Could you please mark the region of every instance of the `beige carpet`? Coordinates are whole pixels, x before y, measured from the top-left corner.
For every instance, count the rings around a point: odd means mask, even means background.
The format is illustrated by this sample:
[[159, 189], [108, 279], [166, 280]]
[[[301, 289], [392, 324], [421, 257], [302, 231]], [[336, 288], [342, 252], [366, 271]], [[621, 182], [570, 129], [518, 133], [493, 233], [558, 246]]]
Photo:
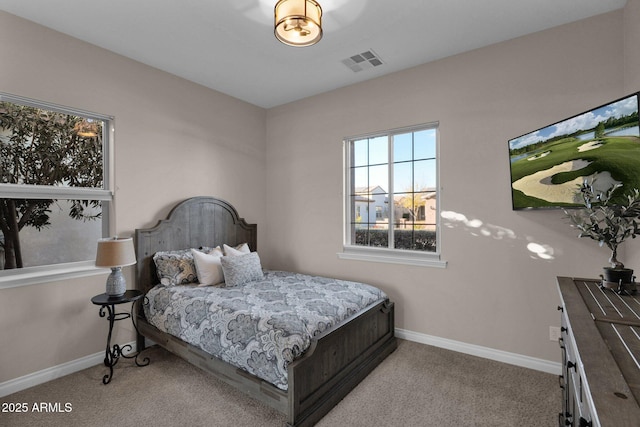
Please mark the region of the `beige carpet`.
[[[318, 423], [318, 427], [341, 426], [477, 426], [534, 427], [557, 426], [557, 415], [560, 410], [561, 395], [556, 376], [407, 341], [400, 340], [398, 349], [392, 354], [353, 391]], [[100, 382], [107, 369], [101, 365], [1, 398], [1, 402], [28, 403], [28, 413], [0, 413], [0, 426], [83, 426], [168, 426], [281, 426], [285, 421], [283, 416], [161, 349], [154, 347], [145, 352], [151, 359], [151, 365], [141, 368], [124, 359], [117, 364], [112, 382], [105, 386]], [[33, 405], [42, 403], [61, 411], [52, 413], [32, 412]], [[65, 405], [71, 409], [65, 413]]]

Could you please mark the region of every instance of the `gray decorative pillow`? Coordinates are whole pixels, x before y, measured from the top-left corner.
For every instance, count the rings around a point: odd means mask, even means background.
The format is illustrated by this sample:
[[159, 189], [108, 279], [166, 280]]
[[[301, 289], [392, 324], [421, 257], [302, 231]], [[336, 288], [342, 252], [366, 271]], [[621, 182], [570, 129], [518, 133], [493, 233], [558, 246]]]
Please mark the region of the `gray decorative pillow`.
[[231, 287], [240, 286], [248, 282], [262, 279], [264, 277], [259, 256], [257, 252], [252, 252], [247, 254], [231, 256], [224, 256], [220, 258], [226, 287]]

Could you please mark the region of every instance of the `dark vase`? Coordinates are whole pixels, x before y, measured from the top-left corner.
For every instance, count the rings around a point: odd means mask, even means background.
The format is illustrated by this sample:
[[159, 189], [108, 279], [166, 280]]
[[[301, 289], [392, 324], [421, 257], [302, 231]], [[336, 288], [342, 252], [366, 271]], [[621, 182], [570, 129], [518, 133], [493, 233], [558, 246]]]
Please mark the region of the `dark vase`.
[[622, 268], [604, 267], [603, 270], [604, 275], [603, 276], [602, 287], [616, 290], [621, 293], [625, 291], [635, 294], [636, 289], [635, 278], [633, 275], [633, 269], [627, 268]]
[[617, 284], [621, 283], [631, 283], [633, 280], [633, 274], [634, 270], [629, 268], [620, 268], [604, 267], [604, 278], [606, 281], [613, 282]]

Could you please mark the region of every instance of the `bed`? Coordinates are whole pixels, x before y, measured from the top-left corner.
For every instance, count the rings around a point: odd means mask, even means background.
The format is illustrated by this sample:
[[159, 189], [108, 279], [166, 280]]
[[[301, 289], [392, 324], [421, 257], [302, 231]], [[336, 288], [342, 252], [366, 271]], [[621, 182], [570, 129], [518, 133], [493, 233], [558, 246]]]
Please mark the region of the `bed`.
[[[286, 282], [306, 287], [308, 281], [318, 280], [328, 288], [350, 287], [358, 285], [365, 305], [356, 309], [353, 305], [331, 309], [340, 313], [338, 320], [318, 322], [326, 327], [313, 327], [305, 346], [297, 342], [290, 361], [279, 361], [283, 377], [263, 375], [261, 370], [252, 372], [251, 367], [241, 366], [222, 355], [214, 356], [205, 342], [187, 342], [190, 332], [186, 332], [183, 339], [169, 327], [165, 332], [155, 316], [167, 320], [172, 314], [150, 306], [152, 301], [176, 300], [177, 296], [159, 296], [166, 288], [160, 284], [154, 256], [170, 251], [224, 247], [241, 248], [245, 243], [247, 251], [255, 254], [243, 258], [257, 258], [257, 225], [247, 223], [228, 202], [211, 197], [194, 197], [181, 202], [173, 208], [166, 219], [160, 221], [153, 228], [135, 230], [135, 247], [138, 261], [136, 267], [136, 287], [146, 294], [145, 303], [137, 315], [138, 333], [138, 350], [142, 352], [148, 339], [240, 390], [284, 414], [289, 426], [306, 426], [315, 424], [397, 347], [394, 331], [394, 306], [385, 295], [375, 296], [376, 288], [330, 278], [310, 276], [297, 273], [265, 271], [263, 276], [240, 287], [202, 287], [191, 285], [176, 288], [175, 293], [207, 298], [212, 293], [230, 292], [238, 298], [252, 286], [256, 286], [260, 292], [267, 286], [270, 292], [287, 292]], [[256, 339], [265, 343], [267, 334]], [[292, 310], [299, 311], [300, 306], [296, 305]], [[338, 301], [350, 298], [334, 298]]]

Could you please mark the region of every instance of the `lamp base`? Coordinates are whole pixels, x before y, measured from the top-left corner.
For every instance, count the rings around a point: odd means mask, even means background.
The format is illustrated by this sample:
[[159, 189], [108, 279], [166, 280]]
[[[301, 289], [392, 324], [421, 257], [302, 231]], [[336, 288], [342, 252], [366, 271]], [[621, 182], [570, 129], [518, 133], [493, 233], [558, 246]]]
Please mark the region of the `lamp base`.
[[116, 297], [124, 295], [126, 291], [126, 282], [125, 278], [122, 273], [121, 267], [112, 267], [111, 269], [112, 271], [107, 280], [106, 285], [106, 294], [112, 297]]

